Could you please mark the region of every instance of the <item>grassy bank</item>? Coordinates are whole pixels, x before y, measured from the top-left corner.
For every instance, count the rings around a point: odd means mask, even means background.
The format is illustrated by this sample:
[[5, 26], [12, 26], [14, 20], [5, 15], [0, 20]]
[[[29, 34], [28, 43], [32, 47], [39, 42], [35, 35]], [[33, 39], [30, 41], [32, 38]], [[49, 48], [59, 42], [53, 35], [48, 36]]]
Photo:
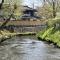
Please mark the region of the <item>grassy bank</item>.
[[1, 43], [6, 40], [9, 39], [14, 36], [18, 36], [31, 35], [36, 35], [36, 32], [26, 32], [22, 33], [18, 32], [14, 32], [12, 33], [7, 30], [0, 30], [0, 43]]
[[[60, 23], [59, 23], [60, 19], [56, 19], [49, 22], [48, 20], [48, 25], [47, 29], [44, 30], [39, 32], [37, 35], [38, 39], [49, 42], [50, 43], [52, 43], [57, 46], [60, 47], [60, 27]], [[57, 26], [58, 23], [59, 25]], [[53, 21], [53, 22], [52, 23], [52, 21]]]

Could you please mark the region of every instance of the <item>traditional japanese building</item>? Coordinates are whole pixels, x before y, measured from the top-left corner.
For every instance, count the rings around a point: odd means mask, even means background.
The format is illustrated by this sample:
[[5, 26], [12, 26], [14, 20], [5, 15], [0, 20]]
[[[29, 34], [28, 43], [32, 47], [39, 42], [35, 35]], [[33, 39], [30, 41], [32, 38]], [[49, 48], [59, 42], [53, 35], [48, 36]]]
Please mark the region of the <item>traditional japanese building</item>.
[[37, 10], [29, 7], [28, 6], [24, 6], [23, 13], [22, 17], [21, 18], [25, 20], [26, 19], [38, 19], [39, 17], [37, 15]]

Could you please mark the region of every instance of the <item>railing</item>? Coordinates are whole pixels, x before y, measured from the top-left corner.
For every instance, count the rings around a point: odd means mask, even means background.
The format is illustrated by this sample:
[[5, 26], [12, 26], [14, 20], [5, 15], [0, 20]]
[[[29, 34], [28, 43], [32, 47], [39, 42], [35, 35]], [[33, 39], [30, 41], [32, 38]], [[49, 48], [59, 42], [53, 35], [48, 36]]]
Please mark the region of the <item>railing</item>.
[[[46, 23], [41, 21], [29, 21], [17, 20], [13, 20], [9, 21], [6, 25], [8, 27], [4, 27], [7, 29], [11, 29], [9, 30], [14, 29], [15, 33], [16, 31], [21, 32], [38, 32], [43, 29], [46, 28]], [[1, 21], [0, 23], [2, 24], [4, 21]]]

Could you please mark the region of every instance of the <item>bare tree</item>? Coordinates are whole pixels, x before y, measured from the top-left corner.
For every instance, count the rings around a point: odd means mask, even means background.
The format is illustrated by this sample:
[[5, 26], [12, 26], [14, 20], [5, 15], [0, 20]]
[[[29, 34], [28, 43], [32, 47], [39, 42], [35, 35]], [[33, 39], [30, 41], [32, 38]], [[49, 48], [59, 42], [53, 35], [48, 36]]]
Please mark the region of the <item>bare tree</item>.
[[2, 2], [0, 4], [0, 9], [1, 9], [4, 2], [4, 0], [2, 0]]
[[43, 0], [42, 5], [39, 9], [40, 9], [40, 14], [41, 12], [40, 16], [42, 13], [42, 17], [43, 15], [47, 18], [50, 18], [48, 17], [52, 18], [51, 17], [54, 18], [56, 17], [56, 14], [59, 10], [60, 12], [60, 0]]
[[56, 16], [57, 8], [59, 8], [60, 2], [59, 4], [60, 0], [45, 0], [45, 2], [46, 2], [52, 7], [53, 11], [52, 10], [53, 16], [54, 19]]
[[53, 8], [53, 16], [55, 19], [56, 15], [56, 11], [55, 4], [56, 0], [52, 0]]

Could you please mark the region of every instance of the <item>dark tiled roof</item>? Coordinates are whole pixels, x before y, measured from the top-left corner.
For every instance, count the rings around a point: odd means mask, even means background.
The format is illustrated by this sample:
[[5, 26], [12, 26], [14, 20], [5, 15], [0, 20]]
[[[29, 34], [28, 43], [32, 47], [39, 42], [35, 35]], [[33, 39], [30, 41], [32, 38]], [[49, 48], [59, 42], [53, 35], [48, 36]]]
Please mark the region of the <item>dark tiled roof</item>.
[[36, 12], [37, 12], [37, 10], [27, 6], [23, 6], [23, 11], [28, 10], [32, 11], [30, 10], [32, 10]]

